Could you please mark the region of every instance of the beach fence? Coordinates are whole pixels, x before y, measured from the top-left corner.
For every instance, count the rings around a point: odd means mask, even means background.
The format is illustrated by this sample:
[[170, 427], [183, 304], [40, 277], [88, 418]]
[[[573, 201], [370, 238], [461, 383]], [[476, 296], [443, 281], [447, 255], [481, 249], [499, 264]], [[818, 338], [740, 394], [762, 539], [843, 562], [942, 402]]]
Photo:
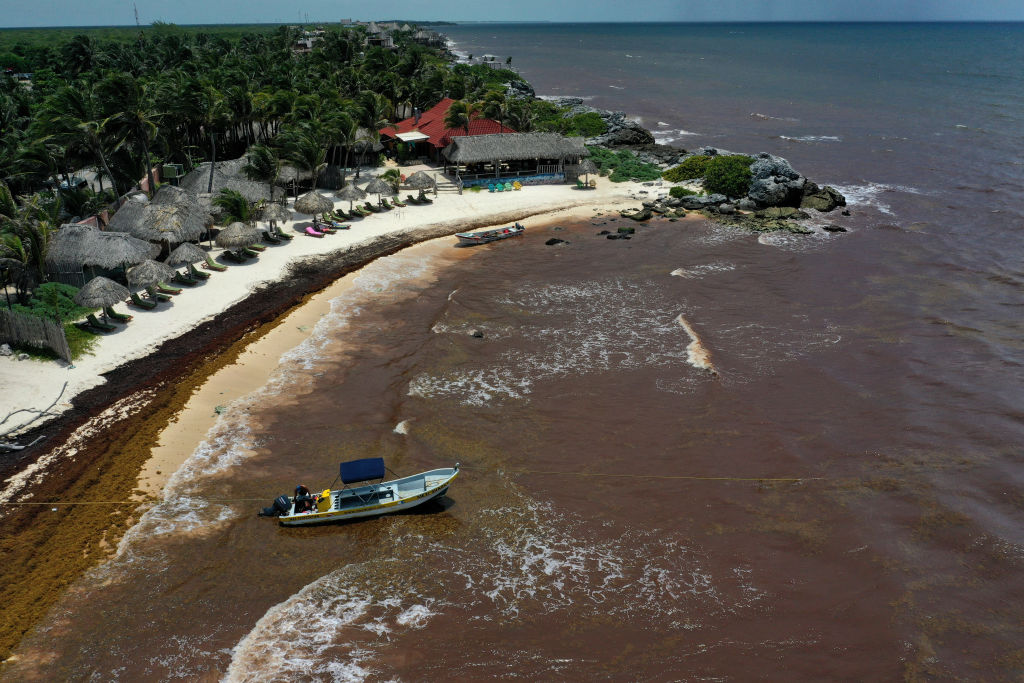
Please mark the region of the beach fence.
[[49, 348], [65, 361], [71, 362], [71, 352], [62, 325], [50, 320], [7, 310], [0, 309], [0, 342], [33, 346], [39, 348]]

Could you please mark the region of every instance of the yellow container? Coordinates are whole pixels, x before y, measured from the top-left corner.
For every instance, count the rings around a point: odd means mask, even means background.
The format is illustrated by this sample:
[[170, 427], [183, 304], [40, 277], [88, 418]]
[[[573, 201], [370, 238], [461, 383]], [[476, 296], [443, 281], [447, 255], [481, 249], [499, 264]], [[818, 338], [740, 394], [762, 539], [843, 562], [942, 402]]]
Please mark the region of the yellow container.
[[325, 512], [330, 511], [331, 507], [331, 490], [324, 490], [321, 495], [317, 504], [318, 512]]

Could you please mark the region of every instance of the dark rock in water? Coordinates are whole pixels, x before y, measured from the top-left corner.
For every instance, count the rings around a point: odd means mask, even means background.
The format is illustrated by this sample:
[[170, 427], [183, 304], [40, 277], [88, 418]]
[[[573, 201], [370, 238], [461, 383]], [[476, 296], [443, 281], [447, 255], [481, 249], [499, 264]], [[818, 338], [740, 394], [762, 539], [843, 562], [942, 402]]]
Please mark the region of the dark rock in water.
[[554, 226], [552, 229], [552, 231], [561, 231], [565, 229], [561, 226]]
[[624, 240], [629, 240], [632, 238], [631, 235], [627, 234], [624, 234], [620, 235], [620, 238]]
[[844, 196], [834, 188], [830, 186], [826, 186], [819, 188], [816, 184], [808, 182], [805, 186], [804, 190], [804, 194], [800, 204], [800, 208], [807, 209], [814, 209], [823, 212], [829, 212], [838, 207], [846, 205], [846, 201]]
[[632, 214], [623, 213], [622, 217], [637, 221], [644, 221], [648, 220], [652, 217], [652, 213], [651, 208], [645, 208]]
[[474, 329], [470, 331], [469, 335], [475, 338], [482, 338], [484, 337], [484, 333], [478, 329]]
[[[534, 99], [536, 95], [533, 87], [527, 81], [513, 81], [505, 85], [507, 94], [511, 97]], [[582, 104], [582, 99], [580, 99], [580, 104]]]
[[549, 238], [545, 243], [545, 245], [550, 246], [560, 244], [566, 244], [566, 241], [558, 238]]
[[830, 232], [847, 232], [847, 229], [841, 226], [831, 224], [823, 227], [824, 230]]
[[806, 219], [810, 216], [801, 210], [791, 207], [769, 207], [755, 212], [755, 216], [759, 218], [776, 219]]
[[610, 231], [608, 230], [603, 230], [599, 232], [598, 231], [597, 235], [605, 235], [610, 234]]
[[762, 152], [749, 167], [753, 176], [747, 196], [762, 207], [781, 206], [799, 207], [803, 197], [806, 179], [798, 174], [784, 158]]
[[648, 144], [652, 144], [656, 141], [650, 132], [638, 125], [634, 127], [623, 127], [616, 131], [612, 136], [605, 144], [612, 146], [643, 145]]
[[678, 219], [674, 217], [667, 220], [670, 222], [677, 222], [678, 220]]
[[622, 227], [618, 227], [617, 232], [621, 234], [635, 234], [635, 227], [628, 227], [624, 226]]
[[851, 214], [850, 210], [846, 209], [841, 212], [841, 215], [846, 216], [850, 216]]

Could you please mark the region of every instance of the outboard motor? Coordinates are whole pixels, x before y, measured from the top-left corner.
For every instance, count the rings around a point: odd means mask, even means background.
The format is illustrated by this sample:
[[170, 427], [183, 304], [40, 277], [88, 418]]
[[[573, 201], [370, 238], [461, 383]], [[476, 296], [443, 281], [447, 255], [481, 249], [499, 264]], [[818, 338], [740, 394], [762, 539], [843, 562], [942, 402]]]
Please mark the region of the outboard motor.
[[274, 500], [272, 505], [264, 508], [260, 511], [259, 516], [277, 517], [286, 515], [290, 512], [292, 503], [290, 498], [286, 495], [281, 495]]

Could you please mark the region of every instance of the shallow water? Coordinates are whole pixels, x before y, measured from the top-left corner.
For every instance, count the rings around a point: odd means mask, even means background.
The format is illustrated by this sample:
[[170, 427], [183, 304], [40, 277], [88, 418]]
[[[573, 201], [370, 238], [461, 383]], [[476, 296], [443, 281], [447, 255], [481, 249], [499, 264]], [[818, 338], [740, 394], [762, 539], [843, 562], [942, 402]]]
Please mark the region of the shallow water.
[[[262, 392], [230, 408], [167, 490], [167, 499], [124, 538], [117, 558], [83, 578], [25, 644], [6, 679], [395, 680], [523, 678], [539, 679], [671, 680], [701, 678], [874, 679], [924, 675], [990, 680], [1019, 678], [1024, 549], [1019, 445], [1022, 435], [1020, 289], [1020, 177], [984, 160], [1002, 145], [1004, 160], [1020, 157], [1019, 138], [947, 131], [931, 146], [926, 123], [984, 110], [978, 98], [910, 120], [909, 100], [890, 100], [873, 122], [865, 98], [842, 92], [817, 109], [798, 97], [786, 108], [750, 83], [734, 109], [690, 98], [682, 123], [665, 108], [658, 119], [673, 126], [715, 119], [729, 135], [720, 146], [779, 150], [818, 179], [842, 185], [854, 215], [821, 217], [851, 232], [759, 236], [701, 221], [640, 224], [632, 241], [610, 241], [595, 233], [623, 224], [616, 216], [528, 229], [526, 237], [426, 259], [404, 252], [370, 264]], [[298, 483], [326, 487], [341, 460], [378, 454], [400, 475], [459, 462], [464, 469], [443, 502], [422, 511], [345, 525], [286, 530], [253, 513]], [[912, 145], [866, 144], [860, 136], [889, 135], [888, 121], [915, 137]], [[970, 51], [960, 55], [979, 73], [1011, 78]], [[955, 169], [937, 162], [955, 148], [964, 162]], [[841, 140], [786, 141], [787, 131]], [[847, 46], [836, 53], [854, 63], [869, 58]], [[1020, 92], [1012, 79], [1001, 83], [1006, 98]], [[695, 36], [687, 49], [713, 53]], [[688, 89], [715, 90], [705, 76]], [[813, 63], [835, 78], [840, 66]], [[715, 27], [716, 54], [728, 54]], [[544, 246], [553, 235], [570, 244]]]

